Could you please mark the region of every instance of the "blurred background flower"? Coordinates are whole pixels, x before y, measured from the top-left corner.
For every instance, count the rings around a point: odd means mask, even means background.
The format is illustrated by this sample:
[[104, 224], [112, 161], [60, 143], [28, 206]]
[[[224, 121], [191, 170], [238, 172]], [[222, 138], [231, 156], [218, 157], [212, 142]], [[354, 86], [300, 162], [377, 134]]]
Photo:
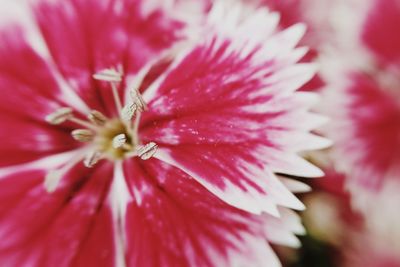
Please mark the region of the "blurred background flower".
[[[397, 26], [400, 21], [400, 1], [394, 0], [382, 1], [378, 0], [366, 1], [314, 1], [295, 1], [299, 7], [295, 9], [300, 15], [309, 14], [300, 20], [307, 21], [310, 28], [309, 34], [319, 41], [309, 44], [317, 50], [317, 60], [321, 67], [320, 77], [325, 84], [321, 91], [322, 99], [317, 109], [331, 117], [329, 123], [318, 132], [333, 139], [334, 145], [329, 149], [322, 152], [309, 154], [309, 159], [325, 170], [326, 177], [312, 183], [314, 191], [303, 198], [307, 208], [302, 216], [309, 235], [303, 240], [303, 248], [289, 258], [288, 266], [350, 266], [355, 267], [368, 266], [373, 267], [388, 266], [393, 267], [400, 266], [399, 227], [400, 214], [399, 210], [400, 180], [400, 89], [399, 60], [400, 46]], [[272, 8], [279, 8], [292, 1], [272, 1]]]

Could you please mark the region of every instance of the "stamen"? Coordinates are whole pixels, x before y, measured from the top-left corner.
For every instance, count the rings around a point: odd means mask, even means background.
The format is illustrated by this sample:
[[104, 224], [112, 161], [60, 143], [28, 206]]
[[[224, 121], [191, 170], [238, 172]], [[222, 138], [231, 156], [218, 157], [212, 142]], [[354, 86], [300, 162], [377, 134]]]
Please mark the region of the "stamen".
[[56, 125], [60, 124], [73, 117], [72, 111], [73, 112], [72, 108], [67, 107], [63, 107], [48, 115], [45, 119], [48, 123], [55, 125]]
[[103, 154], [100, 152], [96, 151], [92, 151], [88, 154], [87, 154], [83, 162], [86, 167], [90, 168], [94, 166], [101, 158], [102, 160]]
[[93, 140], [95, 136], [95, 135], [92, 131], [85, 129], [75, 129], [77, 130], [73, 130], [71, 134], [74, 139], [81, 142], [89, 142]]
[[142, 112], [147, 108], [146, 104], [139, 91], [135, 88], [130, 90], [130, 93], [133, 103], [137, 105], [138, 110]]
[[[120, 83], [123, 79], [121, 70], [110, 68], [101, 71], [93, 75], [94, 79], [110, 83], [115, 104], [118, 111], [119, 117], [110, 119], [100, 112], [96, 110], [91, 110], [87, 116], [87, 120], [74, 116], [73, 109], [68, 107], [59, 109], [46, 117], [46, 121], [52, 124], [58, 124], [69, 121], [79, 125], [83, 128], [74, 130], [70, 133], [74, 139], [81, 142], [89, 142], [91, 143], [85, 150], [86, 155], [82, 153], [79, 159], [86, 167], [91, 168], [100, 160], [106, 158], [113, 160], [118, 160], [129, 157], [139, 157], [143, 160], [150, 159], [156, 152], [158, 148], [157, 144], [153, 142], [144, 145], [140, 145], [138, 130], [140, 122], [141, 113], [147, 109], [146, 104], [139, 91], [140, 85], [143, 79], [143, 75], [137, 78], [129, 91], [128, 104], [123, 107], [119, 92]], [[54, 191], [65, 172], [64, 167], [50, 172], [46, 175], [45, 184], [46, 190], [50, 192]], [[78, 159], [74, 158], [73, 163]]]
[[132, 103], [127, 105], [122, 109], [121, 116], [122, 120], [126, 122], [132, 121], [131, 120], [132, 118], [136, 112], [138, 108], [136, 104], [134, 103]]
[[45, 119], [48, 123], [55, 125], [61, 124], [62, 123], [68, 120], [74, 122], [92, 130], [96, 131], [97, 127], [93, 125], [86, 121], [77, 118], [73, 116], [73, 112], [72, 108], [67, 107], [63, 107], [48, 115]]
[[151, 158], [155, 153], [158, 147], [156, 143], [152, 142], [149, 143], [143, 146], [138, 147], [137, 151], [136, 151], [138, 156], [143, 160], [147, 160]]
[[48, 172], [45, 177], [44, 186], [47, 192], [50, 193], [54, 192], [58, 185], [64, 173], [63, 171], [59, 170], [52, 170]]
[[96, 131], [99, 129], [96, 126], [86, 121], [73, 117], [72, 117], [67, 120], [69, 120], [78, 124], [94, 131]]
[[118, 92], [117, 86], [113, 81], [111, 84], [112, 90], [114, 101], [116, 105], [118, 111], [121, 116], [122, 116], [122, 105]]
[[103, 126], [107, 121], [107, 117], [100, 112], [96, 110], [91, 110], [88, 116], [88, 119], [94, 124], [99, 126]]
[[122, 72], [117, 70], [113, 68], [109, 68], [111, 69], [105, 69], [93, 75], [93, 77], [94, 79], [108, 82], [121, 82], [122, 80]]
[[134, 144], [138, 144], [139, 142], [138, 130], [140, 122], [141, 113], [139, 112], [138, 112], [135, 118], [132, 128], [132, 143]]
[[108, 68], [110, 69], [105, 69], [93, 75], [93, 79], [104, 81], [112, 83], [111, 84], [113, 96], [117, 109], [120, 115], [121, 115], [122, 106], [120, 98], [118, 92], [117, 88], [117, 84], [121, 82], [123, 74], [121, 70], [118, 70], [114, 68]]
[[116, 136], [115, 136], [112, 141], [112, 144], [114, 148], [119, 148], [123, 146], [125, 144], [126, 144], [127, 139], [125, 134], [120, 134]]

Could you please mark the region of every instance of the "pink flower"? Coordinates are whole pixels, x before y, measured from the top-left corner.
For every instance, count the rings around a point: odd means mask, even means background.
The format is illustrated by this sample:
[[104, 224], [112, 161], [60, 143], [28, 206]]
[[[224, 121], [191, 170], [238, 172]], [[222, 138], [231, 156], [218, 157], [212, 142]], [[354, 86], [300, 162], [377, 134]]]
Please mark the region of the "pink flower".
[[[329, 38], [326, 36], [330, 34], [332, 29], [329, 26], [327, 12], [326, 11], [334, 8], [338, 1], [326, 1], [322, 0], [318, 1], [310, 0], [304, 0], [300, 1], [296, 0], [243, 0], [244, 2], [248, 2], [260, 6], [264, 6], [271, 10], [279, 13], [280, 19], [279, 26], [282, 28], [286, 28], [296, 23], [305, 23], [307, 26], [307, 31], [304, 37], [300, 42], [300, 44], [309, 47], [309, 50], [300, 62], [317, 62], [320, 55], [321, 46], [327, 42]], [[300, 90], [309, 91], [315, 91], [321, 89], [326, 83], [318, 72], [314, 77], [303, 86]]]
[[313, 187], [314, 191], [306, 196], [303, 200], [307, 206], [307, 210], [303, 214], [303, 220], [308, 232], [312, 237], [324, 242], [332, 247], [330, 251], [331, 262], [336, 266], [357, 267], [365, 266], [374, 267], [395, 267], [400, 266], [400, 256], [398, 252], [400, 247], [399, 237], [400, 235], [399, 226], [400, 218], [396, 212], [393, 212], [394, 203], [399, 203], [400, 196], [398, 195], [400, 183], [392, 181], [386, 183], [380, 194], [371, 194], [368, 199], [364, 199], [368, 206], [368, 211], [364, 214], [358, 213], [352, 206], [350, 202], [352, 195], [346, 190], [345, 185], [346, 177], [336, 172], [332, 169], [327, 169], [325, 179], [317, 179]]
[[343, 86], [334, 92], [335, 97], [326, 98], [332, 105], [331, 113], [333, 116], [330, 136], [335, 142], [335, 149], [338, 165], [346, 172], [349, 186], [355, 192], [354, 200], [362, 205], [362, 201], [359, 196], [360, 191], [377, 192], [386, 181], [400, 178], [400, 126], [400, 96], [398, 88], [400, 84], [399, 73], [400, 68], [399, 53], [396, 37], [397, 25], [399, 21], [400, 9], [397, 1], [374, 1], [362, 25], [359, 38], [362, 45], [356, 48], [360, 51], [366, 51], [360, 55], [352, 62], [365, 62], [362, 66], [348, 67], [341, 70], [343, 74], [340, 78], [335, 78], [336, 83], [333, 87]]
[[307, 112], [315, 99], [314, 93], [294, 92], [313, 76], [316, 68], [310, 64], [295, 64], [308, 50], [295, 47], [304, 32], [303, 25], [296, 25], [282, 32], [276, 32], [277, 17], [260, 8], [248, 17], [242, 15], [239, 6], [228, 9], [219, 2], [214, 4], [199, 38], [182, 45], [184, 24], [169, 17], [168, 10], [159, 8], [154, 1], [118, 1], [73, 0], [69, 1], [37, 1], [32, 9], [45, 43], [38, 42], [38, 35], [21, 26], [9, 26], [1, 32], [0, 60], [0, 86], [4, 96], [1, 101], [1, 139], [0, 222], [0, 264], [4, 266], [280, 266], [265, 239], [278, 243], [299, 246], [293, 233], [301, 234], [303, 230], [296, 215], [286, 208], [303, 209], [303, 205], [290, 191], [300, 191], [299, 184], [286, 178], [278, 178], [276, 173], [313, 177], [322, 175], [321, 171], [300, 157], [297, 152], [326, 146], [329, 142], [308, 132], [322, 122], [320, 116]]
[[400, 64], [400, 39], [399, 35], [395, 34], [398, 30], [397, 26], [400, 21], [400, 5], [398, 1], [394, 0], [383, 1], [375, 0], [371, 0], [370, 9], [366, 17], [361, 34], [361, 37], [364, 43], [374, 54], [377, 58], [377, 60], [386, 65], [397, 65], [397, 69]]
[[354, 243], [352, 247], [346, 247], [345, 256], [343, 261], [342, 266], [347, 267], [361, 267], [359, 266], [368, 267], [400, 267], [400, 259], [398, 258], [398, 254], [393, 254], [387, 251], [385, 247], [380, 247], [375, 244], [375, 239], [370, 238], [362, 236], [358, 236], [358, 239], [353, 240]]

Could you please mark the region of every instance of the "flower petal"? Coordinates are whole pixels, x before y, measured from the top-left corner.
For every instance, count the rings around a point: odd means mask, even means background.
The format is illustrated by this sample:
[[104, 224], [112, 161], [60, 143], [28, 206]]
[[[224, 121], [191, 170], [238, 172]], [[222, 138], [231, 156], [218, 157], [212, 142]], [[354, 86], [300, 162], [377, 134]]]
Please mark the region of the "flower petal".
[[[266, 10], [261, 9], [253, 16], [243, 19], [237, 6], [225, 15], [224, 8], [216, 4], [210, 15], [210, 20], [215, 24], [210, 38], [202, 41], [191, 49], [182, 52], [163, 75], [144, 93], [149, 109], [144, 116], [139, 135], [144, 142], [156, 141], [160, 148], [157, 157], [185, 171], [208, 189], [230, 204], [245, 210], [258, 213], [266, 211], [277, 215], [276, 204], [299, 209], [304, 207], [276, 178], [272, 172], [277, 171], [294, 175], [321, 176], [322, 172], [299, 158], [295, 153], [302, 150], [319, 148], [330, 144], [323, 139], [307, 134], [310, 129], [305, 127], [317, 122], [307, 111], [312, 93], [293, 93], [313, 76], [316, 67], [310, 64], [294, 64], [293, 59], [298, 57], [295, 47], [304, 32], [304, 26], [296, 25], [282, 32], [274, 34], [275, 24]], [[263, 25], [258, 28], [253, 25]]]
[[400, 175], [400, 152], [398, 148], [400, 145], [400, 107], [396, 97], [397, 93], [381, 85], [369, 76], [364, 74], [353, 73], [349, 75], [350, 83], [340, 96], [343, 113], [337, 114], [332, 114], [340, 117], [336, 117], [330, 133], [336, 144], [335, 148], [339, 155], [338, 162], [351, 178], [351, 183], [368, 190], [377, 190], [385, 179], [399, 179]]
[[304, 205], [280, 182], [272, 172], [262, 167], [266, 163], [262, 160], [263, 156], [269, 156], [261, 151], [251, 151], [252, 144], [243, 143], [238, 145], [226, 145], [222, 147], [214, 147], [214, 145], [193, 147], [189, 146], [182, 146], [172, 149], [159, 148], [156, 157], [184, 171], [195, 179], [213, 193], [231, 205], [247, 211], [259, 214], [264, 211], [279, 217], [279, 215], [276, 205], [281, 205], [296, 209], [304, 209]]
[[222, 266], [280, 266], [279, 262], [268, 246], [263, 236], [262, 218], [236, 209], [219, 200], [183, 172], [176, 168], [154, 159], [143, 162], [133, 160], [125, 163], [124, 168], [130, 191], [134, 198], [127, 208], [126, 232], [127, 236], [127, 266], [141, 266], [145, 267], [168, 266], [197, 266], [201, 267]]
[[0, 125], [0, 167], [2, 167], [29, 162], [39, 159], [46, 156], [71, 150], [76, 148], [80, 145], [71, 138], [69, 132], [52, 126], [43, 121], [42, 123], [6, 114], [0, 114], [1, 127]]
[[[318, 48], [321, 43], [327, 39], [323, 36], [320, 36], [321, 32], [325, 32], [326, 28], [324, 22], [319, 19], [321, 15], [321, 9], [329, 5], [323, 3], [311, 1], [283, 0], [262, 0], [255, 2], [260, 2], [261, 5], [267, 6], [270, 10], [278, 12], [280, 15], [280, 27], [285, 28], [299, 22], [307, 24], [307, 31], [304, 37], [300, 42], [301, 45], [309, 46], [310, 48], [306, 55], [301, 60], [301, 62], [313, 62], [318, 59], [319, 53]], [[320, 74], [316, 74], [312, 79], [302, 86], [301, 91], [315, 91], [325, 85], [325, 83]], [[315, 15], [316, 12], [318, 16]]]
[[400, 37], [398, 34], [398, 28], [397, 26], [400, 22], [400, 5], [398, 1], [394, 0], [383, 1], [377, 0], [373, 0], [371, 5], [369, 14], [367, 15], [362, 33], [362, 38], [365, 43], [378, 57], [383, 63], [400, 65]]
[[312, 189], [309, 185], [300, 181], [293, 179], [288, 178], [283, 176], [280, 176], [279, 179], [291, 192], [296, 193], [303, 193], [310, 192]]
[[60, 99], [60, 91], [58, 85], [52, 76], [50, 68], [47, 64], [30, 46], [27, 41], [21, 28], [17, 26], [13, 25], [5, 29], [2, 29], [0, 33], [0, 60], [2, 63], [0, 66], [0, 87], [2, 94], [0, 101], [0, 110], [2, 114], [6, 113], [23, 117], [28, 119], [44, 120], [45, 116], [53, 112], [55, 108], [66, 104]]
[[115, 112], [110, 89], [107, 84], [94, 81], [92, 75], [104, 69], [121, 66], [125, 74], [135, 73], [161, 51], [169, 47], [177, 38], [176, 33], [180, 28], [180, 24], [166, 18], [161, 10], [154, 10], [147, 14], [143, 10], [143, 1], [135, 0], [114, 0], [98, 1], [94, 0], [82, 1], [77, 0], [67, 1], [58, 1], [38, 0], [35, 6], [35, 14], [46, 42], [52, 55], [60, 70], [66, 79], [90, 107], [102, 111]]
[[[95, 170], [88, 169], [81, 165], [75, 167], [63, 178], [59, 188], [54, 192], [50, 194], [45, 191], [43, 184], [44, 174], [43, 170], [29, 170], [12, 174], [0, 180], [1, 188], [0, 197], [3, 204], [0, 210], [0, 234], [2, 241], [0, 245], [0, 262], [6, 266], [84, 266], [88, 263], [97, 266], [113, 266], [113, 246], [111, 213], [109, 207], [103, 205], [112, 175], [110, 164], [106, 164]], [[95, 250], [96, 256], [92, 254]]]
[[267, 215], [264, 215], [265, 219], [265, 227], [266, 235], [268, 240], [273, 243], [291, 247], [296, 248], [300, 248], [301, 244], [299, 240], [294, 234], [305, 235], [305, 230], [301, 223], [300, 216], [294, 212], [288, 209], [280, 209], [281, 218], [278, 218]]
[[3, 95], [0, 100], [0, 167], [27, 162], [55, 153], [59, 153], [76, 148], [79, 144], [71, 139], [68, 126], [56, 129], [45, 122], [45, 117], [59, 107], [68, 105], [64, 100], [63, 95], [58, 84], [52, 75], [52, 71], [49, 65], [31, 48], [26, 39], [25, 34], [20, 27], [13, 25], [0, 31], [0, 59], [2, 63], [0, 67], [0, 88]]

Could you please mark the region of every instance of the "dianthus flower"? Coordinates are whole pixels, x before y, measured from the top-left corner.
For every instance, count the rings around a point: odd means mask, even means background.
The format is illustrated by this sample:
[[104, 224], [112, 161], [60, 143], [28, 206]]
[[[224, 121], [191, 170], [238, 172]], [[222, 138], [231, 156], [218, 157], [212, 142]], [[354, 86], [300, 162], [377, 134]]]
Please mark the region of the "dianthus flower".
[[29, 6], [44, 41], [40, 42], [35, 28], [17, 24], [4, 27], [0, 34], [0, 85], [3, 95], [1, 101], [0, 164], [1, 168], [0, 193], [0, 266], [154, 266], [280, 266], [267, 241], [297, 246], [299, 241], [292, 235], [303, 231], [295, 214], [284, 208], [303, 209], [303, 205], [291, 192], [303, 187], [292, 179], [277, 177], [277, 173], [309, 177], [320, 176], [322, 172], [296, 154], [300, 151], [319, 148], [329, 144], [326, 140], [308, 133], [323, 120], [318, 116], [307, 111], [315, 100], [315, 94], [295, 91], [314, 75], [315, 67], [311, 64], [296, 64], [307, 50], [295, 47], [305, 30], [303, 25], [296, 25], [280, 32], [276, 30], [278, 16], [260, 8], [249, 15], [242, 14], [240, 5], [227, 8], [220, 2], [214, 3], [199, 37], [186, 40], [185, 23], [174, 19], [160, 1], [120, 0], [73, 0], [69, 1], [37, 1]]
[[[340, 84], [341, 88], [333, 92], [333, 97], [327, 98], [327, 102], [332, 102], [331, 112], [333, 116], [330, 136], [336, 144], [334, 148], [337, 155], [337, 163], [347, 175], [348, 184], [354, 192], [365, 192], [375, 194], [387, 181], [400, 179], [400, 152], [398, 148], [400, 144], [400, 94], [398, 89], [400, 85], [400, 52], [399, 48], [400, 40], [395, 33], [400, 22], [400, 6], [397, 1], [372, 1], [359, 32], [359, 43], [358, 50], [363, 51], [357, 58], [357, 62], [366, 62], [361, 66], [354, 66], [341, 69], [341, 78], [336, 78], [336, 81], [343, 80]], [[365, 206], [366, 202], [360, 199], [361, 194], [355, 193], [354, 200]]]

